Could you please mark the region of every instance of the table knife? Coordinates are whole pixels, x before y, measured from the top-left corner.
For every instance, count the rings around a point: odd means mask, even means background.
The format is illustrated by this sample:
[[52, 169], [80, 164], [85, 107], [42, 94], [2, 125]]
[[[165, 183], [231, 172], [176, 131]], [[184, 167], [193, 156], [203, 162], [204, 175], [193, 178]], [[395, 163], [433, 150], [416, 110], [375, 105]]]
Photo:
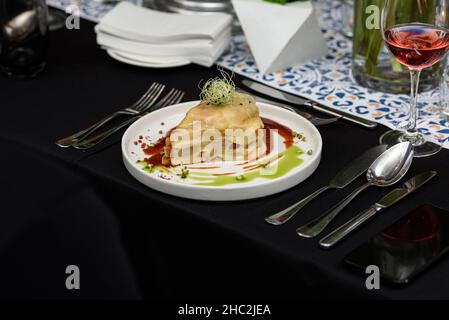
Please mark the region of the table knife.
[[241, 80], [243, 85], [257, 92], [286, 102], [291, 103], [298, 105], [307, 107], [333, 117], [338, 117], [342, 119], [370, 129], [374, 129], [377, 127], [377, 123], [360, 117], [359, 116], [332, 109], [323, 105], [307, 99], [281, 91], [279, 90], [248, 79]]
[[433, 171], [429, 171], [416, 176], [404, 183], [402, 187], [394, 190], [389, 193], [369, 208], [362, 212], [352, 219], [335, 230], [325, 237], [321, 239], [319, 243], [321, 247], [328, 249], [332, 247], [359, 227], [380, 212], [396, 203], [429, 181], [437, 175], [437, 172]]
[[[337, 121], [341, 118], [339, 117], [321, 118], [307, 112], [302, 111], [287, 105], [283, 104], [252, 94], [251, 95], [256, 99], [256, 101], [273, 105], [289, 110], [300, 115], [309, 121], [316, 126], [325, 125], [333, 123]], [[240, 92], [247, 94], [251, 94], [240, 88], [237, 88], [239, 92]]]
[[305, 206], [311, 201], [319, 195], [324, 192], [331, 189], [341, 189], [346, 187], [365, 172], [366, 172], [370, 165], [387, 149], [387, 145], [379, 145], [370, 149], [354, 160], [337, 173], [335, 177], [330, 181], [328, 185], [319, 189], [307, 197], [286, 209], [269, 217], [265, 218], [266, 223], [277, 226], [284, 224], [288, 221], [295, 215]]

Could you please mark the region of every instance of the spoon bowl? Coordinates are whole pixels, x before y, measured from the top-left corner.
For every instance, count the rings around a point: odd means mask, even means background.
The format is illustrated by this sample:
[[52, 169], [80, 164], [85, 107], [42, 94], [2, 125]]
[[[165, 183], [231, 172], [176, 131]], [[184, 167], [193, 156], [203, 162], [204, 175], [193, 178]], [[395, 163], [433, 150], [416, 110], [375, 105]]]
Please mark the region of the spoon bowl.
[[414, 155], [412, 143], [407, 142], [403, 142], [392, 147], [377, 158], [367, 171], [367, 181], [372, 185], [383, 187], [391, 186], [401, 180], [408, 171], [412, 163]]

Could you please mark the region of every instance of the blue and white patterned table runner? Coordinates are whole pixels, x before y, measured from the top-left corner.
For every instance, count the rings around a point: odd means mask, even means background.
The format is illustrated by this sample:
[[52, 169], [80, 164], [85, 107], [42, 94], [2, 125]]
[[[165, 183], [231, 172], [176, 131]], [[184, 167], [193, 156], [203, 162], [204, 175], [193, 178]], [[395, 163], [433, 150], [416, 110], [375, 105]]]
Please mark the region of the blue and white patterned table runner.
[[116, 5], [112, 3], [102, 3], [91, 0], [46, 0], [48, 5], [59, 9], [64, 10], [71, 5], [75, 5], [79, 8], [79, 12], [82, 18], [93, 22], [97, 22], [108, 12]]
[[[370, 90], [357, 85], [351, 74], [351, 51], [352, 43], [338, 32], [340, 28], [340, 20], [338, 16], [340, 2], [333, 0], [319, 0], [315, 3], [322, 30], [329, 46], [329, 53], [326, 57], [312, 61], [306, 64], [289, 68], [265, 75], [259, 73], [244, 36], [234, 37], [232, 49], [217, 61], [218, 64], [237, 73], [279, 89], [311, 99], [333, 108], [351, 112], [385, 125], [394, 129], [404, 118], [401, 105], [408, 102], [408, 96], [387, 94]], [[423, 134], [433, 134], [437, 136], [447, 149], [449, 146], [449, 123], [443, 120], [438, 111], [439, 98], [438, 91], [423, 93], [420, 98], [420, 113], [418, 123], [420, 130]], [[71, 4], [78, 4], [82, 17], [92, 21], [97, 21], [114, 6], [110, 4], [102, 4], [89, 0], [46, 0], [49, 5], [62, 9]]]

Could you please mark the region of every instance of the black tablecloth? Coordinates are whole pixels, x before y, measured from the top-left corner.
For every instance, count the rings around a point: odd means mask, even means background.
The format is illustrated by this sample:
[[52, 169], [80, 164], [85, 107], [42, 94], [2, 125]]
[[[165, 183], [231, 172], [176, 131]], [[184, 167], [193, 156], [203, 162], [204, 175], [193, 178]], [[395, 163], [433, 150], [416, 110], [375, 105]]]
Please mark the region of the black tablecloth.
[[[2, 182], [0, 249], [0, 295], [6, 297], [36, 297], [197, 298], [265, 298], [284, 299], [307, 298], [449, 298], [449, 259], [443, 260], [406, 288], [398, 289], [383, 286], [379, 291], [367, 291], [363, 277], [349, 272], [340, 263], [346, 254], [393, 221], [420, 204], [427, 203], [449, 209], [449, 182], [448, 161], [449, 151], [445, 150], [432, 158], [416, 159], [408, 176], [432, 169], [440, 172], [437, 179], [380, 216], [333, 250], [324, 252], [317, 245], [317, 240], [300, 239], [295, 233], [295, 228], [323, 211], [363, 183], [363, 177], [345, 190], [329, 192], [312, 203], [292, 222], [281, 227], [271, 227], [263, 221], [264, 217], [293, 203], [324, 185], [342, 167], [365, 150], [378, 143], [378, 138], [385, 128], [370, 131], [342, 122], [319, 128], [324, 142], [322, 161], [317, 171], [304, 183], [282, 194], [256, 200], [227, 203], [216, 203], [187, 200], [169, 196], [147, 188], [133, 179], [122, 165], [119, 135], [102, 147], [85, 153], [75, 150], [58, 148], [54, 143], [55, 139], [70, 134], [111, 112], [129, 104], [154, 81], [186, 91], [186, 100], [197, 99], [199, 81], [217, 75], [217, 70], [192, 65], [173, 69], [147, 69], [129, 66], [112, 60], [96, 44], [92, 23], [82, 21], [80, 30], [64, 30], [51, 33], [48, 65], [44, 73], [34, 80], [23, 81], [0, 78], [0, 127]], [[336, 220], [331, 227], [339, 224], [377, 200], [386, 191], [373, 188], [359, 197]], [[80, 265], [82, 290], [76, 292], [65, 290], [65, 267], [70, 264]], [[36, 276], [26, 275], [29, 270], [36, 270]]]

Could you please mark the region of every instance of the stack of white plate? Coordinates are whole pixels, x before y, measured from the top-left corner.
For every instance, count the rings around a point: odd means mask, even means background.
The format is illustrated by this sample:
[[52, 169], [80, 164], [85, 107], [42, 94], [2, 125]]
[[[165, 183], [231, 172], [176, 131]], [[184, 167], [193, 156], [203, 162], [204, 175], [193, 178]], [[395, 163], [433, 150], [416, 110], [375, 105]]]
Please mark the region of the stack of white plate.
[[102, 19], [96, 28], [98, 44], [113, 58], [122, 62], [139, 66], [155, 68], [173, 67], [193, 63], [208, 67], [212, 66], [218, 57], [226, 50], [230, 43], [231, 35], [232, 16], [224, 13], [196, 16], [163, 12], [137, 6], [125, 2], [120, 3]]

